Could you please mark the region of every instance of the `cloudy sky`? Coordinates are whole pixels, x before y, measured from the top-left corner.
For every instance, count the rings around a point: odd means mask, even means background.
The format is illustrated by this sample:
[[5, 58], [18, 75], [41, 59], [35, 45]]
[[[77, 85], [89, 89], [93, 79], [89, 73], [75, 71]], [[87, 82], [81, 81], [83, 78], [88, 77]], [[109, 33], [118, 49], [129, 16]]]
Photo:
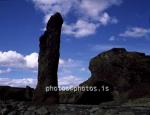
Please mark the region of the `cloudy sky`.
[[50, 16], [56, 12], [60, 12], [64, 18], [64, 22], [62, 30], [61, 41], [61, 55], [60, 59], [58, 76], [59, 78], [59, 85], [77, 85], [90, 77], [90, 73], [88, 69], [89, 62], [91, 58], [102, 52], [115, 47], [123, 47], [130, 51], [136, 51], [145, 52], [146, 54], [150, 54], [150, 6], [150, 0], [0, 0], [0, 85], [18, 86], [24, 87], [27, 85], [34, 87], [36, 86], [37, 72], [37, 63], [39, 47], [39, 37], [43, 32], [46, 24]]

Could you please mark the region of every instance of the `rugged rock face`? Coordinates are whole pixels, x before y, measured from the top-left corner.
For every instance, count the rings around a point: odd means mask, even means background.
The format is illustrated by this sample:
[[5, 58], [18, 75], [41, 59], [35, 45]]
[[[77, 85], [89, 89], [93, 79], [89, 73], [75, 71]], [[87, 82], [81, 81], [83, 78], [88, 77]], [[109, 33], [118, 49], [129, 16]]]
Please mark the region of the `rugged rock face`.
[[146, 56], [144, 53], [132, 52], [128, 52], [123, 48], [114, 48], [110, 50], [102, 53], [95, 57], [90, 61], [90, 65], [89, 68], [91, 72], [92, 75], [88, 80], [81, 84], [82, 85], [94, 85], [100, 81], [103, 81], [107, 83], [112, 85], [113, 89], [113, 90], [112, 94], [114, 99], [119, 100], [123, 100], [131, 98], [145, 97], [146, 96], [150, 97], [150, 89], [149, 91], [150, 85], [150, 56]]
[[58, 95], [58, 91], [50, 92], [46, 92], [45, 88], [47, 87], [45, 86], [53, 86], [58, 87], [57, 74], [59, 59], [60, 54], [59, 53], [60, 45], [60, 41], [61, 29], [63, 22], [62, 16], [58, 13], [57, 13], [50, 17], [47, 25], [46, 30], [42, 36], [40, 38], [40, 49], [38, 63], [39, 61], [38, 72], [38, 83], [35, 92], [33, 100], [34, 103], [41, 104], [54, 104], [58, 103], [59, 98]]
[[10, 100], [21, 101], [31, 101], [32, 99], [34, 89], [33, 89], [28, 86], [25, 88], [19, 88], [7, 86], [0, 86], [0, 100], [5, 100], [3, 101], [8, 100], [12, 99]]
[[95, 86], [99, 88], [103, 86], [109, 86], [110, 89], [109, 92], [103, 91], [105, 92], [78, 92], [72, 93], [74, 92], [68, 93], [60, 93], [60, 103], [66, 103], [87, 104], [98, 104], [103, 102], [115, 100], [116, 101], [125, 101], [128, 99], [133, 99], [141, 97], [150, 97], [150, 56], [147, 56], [143, 53], [133, 52], [129, 52], [125, 50], [127, 49], [121, 48], [114, 48], [110, 50], [102, 53], [91, 59], [90, 63], [89, 68], [91, 72], [91, 77], [86, 81], [79, 85], [82, 86]]

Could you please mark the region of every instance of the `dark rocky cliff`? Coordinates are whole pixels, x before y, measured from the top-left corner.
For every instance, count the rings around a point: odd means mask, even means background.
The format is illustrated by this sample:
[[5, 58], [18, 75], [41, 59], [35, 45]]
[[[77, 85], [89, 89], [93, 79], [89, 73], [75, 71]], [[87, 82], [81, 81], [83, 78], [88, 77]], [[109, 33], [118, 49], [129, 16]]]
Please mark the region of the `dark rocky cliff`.
[[127, 49], [121, 48], [114, 48], [110, 50], [102, 53], [91, 59], [90, 63], [89, 68], [91, 72], [91, 76], [88, 80], [81, 84], [79, 85], [82, 86], [95, 86], [100, 87], [104, 85], [109, 86], [111, 90], [108, 92], [80, 92], [72, 93], [65, 95], [67, 96], [63, 95], [60, 97], [60, 102], [65, 103], [70, 103], [91, 104], [97, 104], [102, 102], [114, 100], [119, 101], [124, 101], [128, 99], [133, 99], [141, 97], [150, 97], [150, 89], [149, 91], [150, 85], [150, 56], [145, 55], [144, 53], [134, 52], [129, 52], [125, 50]]
[[129, 52], [125, 50], [127, 49], [121, 48], [114, 48], [110, 50], [102, 53], [92, 59], [91, 59], [89, 68], [91, 72], [92, 75], [91, 76], [88, 80], [81, 84], [82, 85], [93, 85], [98, 82], [101, 81], [107, 82], [107, 83], [112, 85], [114, 90], [113, 91], [114, 100], [116, 97], [116, 99], [121, 98], [119, 99], [135, 98], [147, 96], [150, 96], [150, 90], [149, 92], [150, 84], [150, 56], [145, 55], [144, 53], [134, 52]]

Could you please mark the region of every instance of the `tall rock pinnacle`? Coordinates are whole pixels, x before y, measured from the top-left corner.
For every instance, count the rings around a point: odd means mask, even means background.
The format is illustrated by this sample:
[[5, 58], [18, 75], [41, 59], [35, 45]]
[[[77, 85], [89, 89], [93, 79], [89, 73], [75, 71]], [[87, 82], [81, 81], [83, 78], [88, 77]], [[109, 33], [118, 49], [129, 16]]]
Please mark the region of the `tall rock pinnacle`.
[[58, 87], [58, 80], [57, 75], [60, 52], [59, 54], [60, 45], [60, 41], [61, 29], [63, 23], [63, 19], [60, 13], [55, 13], [49, 20], [47, 24], [46, 30], [42, 36], [40, 38], [40, 49], [38, 63], [39, 61], [38, 70], [38, 83], [34, 94], [33, 101], [34, 103], [39, 104], [44, 104], [48, 105], [51, 104], [55, 104], [59, 102], [59, 98], [58, 91], [52, 91], [46, 92], [46, 88], [47, 86], [51, 86]]

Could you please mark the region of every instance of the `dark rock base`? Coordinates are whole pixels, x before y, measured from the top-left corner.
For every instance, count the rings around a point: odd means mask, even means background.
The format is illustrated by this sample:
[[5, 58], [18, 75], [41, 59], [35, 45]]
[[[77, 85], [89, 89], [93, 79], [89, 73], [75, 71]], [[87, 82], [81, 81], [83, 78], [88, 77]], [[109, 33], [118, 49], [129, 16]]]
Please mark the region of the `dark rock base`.
[[105, 103], [98, 105], [79, 105], [63, 104], [48, 106], [33, 106], [28, 102], [29, 103], [25, 102], [10, 101], [12, 100], [6, 101], [0, 101], [0, 115], [150, 115], [150, 98], [143, 98], [132, 101], [130, 101], [122, 103], [118, 102], [113, 102]]

